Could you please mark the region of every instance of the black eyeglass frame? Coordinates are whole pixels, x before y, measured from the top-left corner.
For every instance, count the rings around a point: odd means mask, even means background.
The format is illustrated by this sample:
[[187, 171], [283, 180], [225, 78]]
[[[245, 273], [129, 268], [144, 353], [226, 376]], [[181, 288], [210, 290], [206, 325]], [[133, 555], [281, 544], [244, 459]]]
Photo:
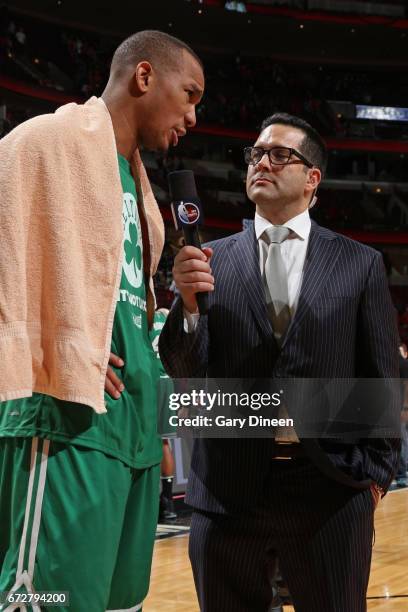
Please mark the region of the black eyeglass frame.
[[[261, 147], [244, 147], [244, 156], [245, 162], [249, 165], [255, 165], [261, 161], [262, 157], [267, 153], [269, 160], [272, 165], [286, 165], [296, 163], [302, 163], [309, 168], [313, 168], [315, 165], [304, 157], [300, 152], [293, 148], [289, 147], [281, 146], [277, 146], [270, 149], [265, 149]], [[271, 160], [270, 151], [281, 149], [286, 149], [289, 153], [287, 161], [281, 163]], [[247, 156], [250, 157], [250, 154], [253, 150], [262, 151], [262, 155], [257, 162], [247, 161]], [[293, 160], [291, 163], [290, 160], [293, 155], [299, 158], [299, 161]]]

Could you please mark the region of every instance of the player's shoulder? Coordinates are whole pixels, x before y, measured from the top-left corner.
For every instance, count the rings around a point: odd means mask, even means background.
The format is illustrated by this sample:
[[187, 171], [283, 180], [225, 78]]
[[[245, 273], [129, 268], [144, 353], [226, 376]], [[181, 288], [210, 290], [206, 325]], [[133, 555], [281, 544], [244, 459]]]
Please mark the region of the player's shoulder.
[[[75, 117], [80, 116], [83, 105], [72, 102], [59, 108], [53, 113], [40, 114], [21, 123], [16, 127], [0, 141], [2, 148], [7, 148], [12, 149], [16, 146], [22, 148], [27, 152], [56, 145], [62, 140], [67, 141], [75, 136]], [[67, 112], [73, 120], [67, 123]]]

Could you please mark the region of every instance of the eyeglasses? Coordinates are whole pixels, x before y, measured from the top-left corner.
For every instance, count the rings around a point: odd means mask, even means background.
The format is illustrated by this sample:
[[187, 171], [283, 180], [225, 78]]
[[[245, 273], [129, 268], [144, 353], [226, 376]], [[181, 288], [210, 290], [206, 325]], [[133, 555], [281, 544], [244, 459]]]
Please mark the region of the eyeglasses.
[[[270, 149], [265, 149], [261, 147], [246, 147], [244, 150], [244, 154], [245, 162], [250, 165], [255, 165], [260, 162], [263, 156], [267, 153], [271, 164], [275, 165], [298, 164], [303, 164], [310, 168], [313, 168], [314, 164], [307, 160], [300, 152], [293, 148], [287, 147], [273, 147]], [[291, 160], [292, 156], [296, 156], [298, 160]]]

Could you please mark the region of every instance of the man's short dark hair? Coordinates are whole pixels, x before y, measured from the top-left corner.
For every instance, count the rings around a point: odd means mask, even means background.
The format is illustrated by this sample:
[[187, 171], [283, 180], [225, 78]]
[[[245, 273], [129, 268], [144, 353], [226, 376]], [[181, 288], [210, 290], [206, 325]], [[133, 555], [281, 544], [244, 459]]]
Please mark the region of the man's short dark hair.
[[181, 51], [184, 50], [194, 57], [203, 69], [202, 62], [195, 52], [185, 43], [177, 38], [163, 32], [154, 30], [145, 30], [136, 33], [124, 40], [115, 51], [112, 59], [111, 72], [119, 72], [135, 66], [140, 62], [144, 60], [150, 62], [155, 69], [163, 72], [177, 69], [181, 61]]
[[328, 155], [326, 146], [324, 141], [317, 131], [306, 121], [298, 117], [286, 113], [280, 112], [272, 115], [264, 120], [261, 127], [261, 131], [273, 124], [279, 124], [294, 127], [300, 130], [304, 133], [304, 138], [299, 148], [301, 153], [312, 163], [321, 170], [323, 177], [326, 171]]

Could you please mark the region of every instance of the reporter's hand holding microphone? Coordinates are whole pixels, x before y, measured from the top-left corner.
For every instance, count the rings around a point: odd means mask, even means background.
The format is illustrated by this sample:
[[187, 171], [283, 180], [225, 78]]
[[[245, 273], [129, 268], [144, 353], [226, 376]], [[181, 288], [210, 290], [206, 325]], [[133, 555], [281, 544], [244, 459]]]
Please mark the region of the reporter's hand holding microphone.
[[186, 246], [182, 247], [175, 259], [173, 270], [173, 278], [182, 298], [185, 309], [192, 314], [196, 313], [205, 314], [207, 310], [206, 299], [206, 293], [214, 290], [214, 278], [211, 272], [210, 262], [212, 254], [212, 249], [207, 247], [201, 248], [197, 227], [202, 221], [202, 213], [196, 189], [193, 172], [186, 170], [169, 173], [168, 177], [172, 206], [172, 211], [176, 229], [182, 229]]
[[191, 313], [199, 312], [196, 294], [203, 292], [209, 292], [214, 290], [214, 278], [211, 273], [210, 260], [212, 253], [212, 249], [205, 247], [201, 250], [193, 246], [184, 246], [177, 255], [174, 262], [173, 275], [175, 283], [180, 293], [185, 308]]

